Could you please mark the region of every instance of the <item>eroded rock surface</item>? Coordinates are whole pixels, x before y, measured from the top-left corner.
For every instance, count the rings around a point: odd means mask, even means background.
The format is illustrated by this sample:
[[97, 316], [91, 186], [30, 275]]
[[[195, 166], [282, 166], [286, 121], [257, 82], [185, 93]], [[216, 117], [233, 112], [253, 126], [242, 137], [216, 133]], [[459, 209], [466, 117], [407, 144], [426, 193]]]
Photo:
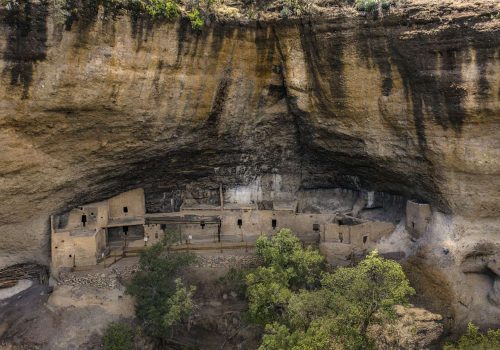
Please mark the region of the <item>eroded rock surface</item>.
[[[237, 197], [240, 188], [261, 193], [263, 201], [281, 196], [319, 194], [323, 189], [342, 188], [379, 191], [430, 202], [436, 213], [427, 234], [416, 243], [425, 264], [441, 271], [454, 308], [450, 318], [473, 319], [484, 325], [499, 319], [500, 309], [495, 304], [498, 283], [489, 274], [463, 272], [462, 264], [470, 245], [481, 242], [495, 246], [499, 242], [500, 104], [500, 26], [497, 1], [430, 2], [414, 0], [394, 14], [375, 19], [359, 15], [343, 14], [283, 22], [212, 23], [201, 32], [192, 31], [186, 22], [155, 24], [123, 14], [113, 18], [97, 15], [76, 21], [65, 29], [45, 2], [32, 2], [14, 17], [2, 8], [0, 38], [0, 180], [0, 266], [27, 260], [48, 261], [49, 216], [82, 204], [103, 199], [135, 187], [145, 187], [148, 211], [169, 211], [177, 209], [183, 201], [217, 202], [219, 185]], [[473, 299], [489, 312], [485, 314], [465, 304]]]

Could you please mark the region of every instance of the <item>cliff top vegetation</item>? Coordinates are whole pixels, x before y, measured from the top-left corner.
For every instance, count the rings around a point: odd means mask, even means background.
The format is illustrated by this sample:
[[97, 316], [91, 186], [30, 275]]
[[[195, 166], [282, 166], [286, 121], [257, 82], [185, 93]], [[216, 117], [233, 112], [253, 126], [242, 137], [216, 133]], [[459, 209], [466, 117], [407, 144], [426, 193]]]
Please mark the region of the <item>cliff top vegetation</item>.
[[149, 17], [154, 21], [167, 21], [182, 18], [189, 21], [193, 29], [200, 30], [206, 25], [215, 22], [232, 22], [247, 23], [253, 21], [283, 21], [304, 18], [358, 17], [378, 18], [400, 16], [404, 17], [417, 15], [417, 19], [423, 23], [437, 19], [441, 22], [446, 22], [456, 17], [479, 16], [489, 16], [495, 21], [500, 22], [500, 6], [498, 2], [493, 0], [472, 1], [442, 0], [438, 1], [428, 0], [52, 0], [0, 0], [0, 8], [4, 8], [15, 13], [23, 12], [26, 4], [37, 2], [44, 3], [53, 6], [54, 15], [63, 23], [67, 24], [79, 19], [88, 19], [98, 15], [99, 9], [103, 9], [104, 16], [114, 16], [123, 11], [129, 11], [132, 15]]

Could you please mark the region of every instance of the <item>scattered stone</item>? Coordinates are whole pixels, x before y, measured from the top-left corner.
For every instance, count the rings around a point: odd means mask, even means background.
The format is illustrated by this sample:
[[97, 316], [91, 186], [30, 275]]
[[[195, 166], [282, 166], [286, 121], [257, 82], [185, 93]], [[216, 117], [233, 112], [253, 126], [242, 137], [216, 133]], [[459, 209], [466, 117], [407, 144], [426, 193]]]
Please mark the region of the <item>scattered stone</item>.
[[105, 275], [107, 274], [95, 273], [77, 274], [75, 273], [70, 272], [66, 273], [61, 273], [59, 277], [59, 285], [82, 286], [88, 286], [105, 289], [114, 289], [120, 286], [120, 284], [116, 277]]

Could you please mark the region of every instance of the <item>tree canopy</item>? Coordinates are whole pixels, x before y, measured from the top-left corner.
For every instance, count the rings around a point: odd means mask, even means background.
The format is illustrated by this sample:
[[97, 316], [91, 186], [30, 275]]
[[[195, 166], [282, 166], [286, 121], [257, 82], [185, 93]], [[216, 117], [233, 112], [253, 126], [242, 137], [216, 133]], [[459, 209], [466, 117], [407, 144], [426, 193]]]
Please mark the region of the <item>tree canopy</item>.
[[283, 229], [272, 238], [262, 237], [257, 242], [257, 254], [263, 259], [264, 265], [247, 275], [247, 293], [249, 301], [249, 313], [254, 322], [264, 325], [265, 331], [260, 350], [275, 350], [368, 349], [373, 346], [366, 334], [367, 328], [372, 324], [390, 321], [394, 315], [393, 307], [397, 304], [405, 304], [409, 296], [415, 293], [401, 267], [397, 262], [380, 257], [375, 250], [355, 267], [341, 267], [332, 272], [326, 272], [324, 260], [317, 250], [310, 247], [304, 248], [298, 239], [289, 230]]
[[136, 315], [140, 322], [145, 333], [150, 336], [159, 340], [165, 340], [172, 336], [174, 327], [187, 321], [187, 319], [194, 307], [192, 297], [195, 290], [195, 286], [184, 286], [180, 278], [175, 278], [180, 268], [187, 265], [194, 260], [194, 255], [186, 253], [167, 253], [163, 244], [158, 243], [146, 250], [141, 252], [139, 263], [140, 270], [127, 288], [127, 292], [136, 298]]

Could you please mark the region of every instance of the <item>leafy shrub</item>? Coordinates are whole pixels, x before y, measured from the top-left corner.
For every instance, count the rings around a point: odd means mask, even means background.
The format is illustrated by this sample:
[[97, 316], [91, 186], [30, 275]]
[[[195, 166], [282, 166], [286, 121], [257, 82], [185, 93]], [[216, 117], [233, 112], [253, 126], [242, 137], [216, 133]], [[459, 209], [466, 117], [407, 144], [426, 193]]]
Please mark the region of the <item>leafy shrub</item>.
[[145, 9], [148, 14], [154, 18], [165, 18], [170, 19], [178, 17], [180, 13], [179, 5], [173, 0], [148, 0], [145, 4]]
[[190, 21], [191, 25], [192, 28], [196, 30], [200, 30], [203, 26], [204, 25], [204, 21], [200, 13], [197, 9], [191, 9], [193, 10], [189, 11], [187, 15]]
[[392, 5], [394, 5], [395, 1], [393, 0], [355, 0], [356, 10], [370, 12], [375, 12], [379, 10], [380, 8], [383, 9], [387, 9]]
[[293, 15], [300, 16], [309, 13], [310, 11], [311, 2], [308, 0], [285, 0], [283, 8], [279, 14], [283, 17], [287, 17], [293, 14]]
[[459, 340], [456, 344], [448, 344], [444, 346], [444, 350], [472, 350], [470, 349], [479, 350], [495, 350], [500, 349], [500, 329], [494, 330], [489, 330], [485, 333], [481, 333], [478, 328], [478, 327], [471, 323], [469, 323], [468, 328], [466, 332]]
[[189, 323], [189, 316], [194, 307], [192, 296], [194, 292], [194, 287], [184, 287], [179, 279], [175, 278], [180, 268], [189, 264], [194, 260], [194, 255], [187, 253], [167, 253], [163, 244], [159, 243], [146, 250], [141, 252], [139, 263], [140, 270], [134, 277], [133, 281], [127, 288], [127, 292], [136, 298], [135, 310], [137, 317], [143, 326], [144, 332], [148, 335], [161, 341], [172, 337], [175, 327], [185, 323]]
[[123, 323], [111, 323], [106, 329], [104, 335], [104, 350], [129, 350], [134, 349], [134, 329], [130, 325]]

